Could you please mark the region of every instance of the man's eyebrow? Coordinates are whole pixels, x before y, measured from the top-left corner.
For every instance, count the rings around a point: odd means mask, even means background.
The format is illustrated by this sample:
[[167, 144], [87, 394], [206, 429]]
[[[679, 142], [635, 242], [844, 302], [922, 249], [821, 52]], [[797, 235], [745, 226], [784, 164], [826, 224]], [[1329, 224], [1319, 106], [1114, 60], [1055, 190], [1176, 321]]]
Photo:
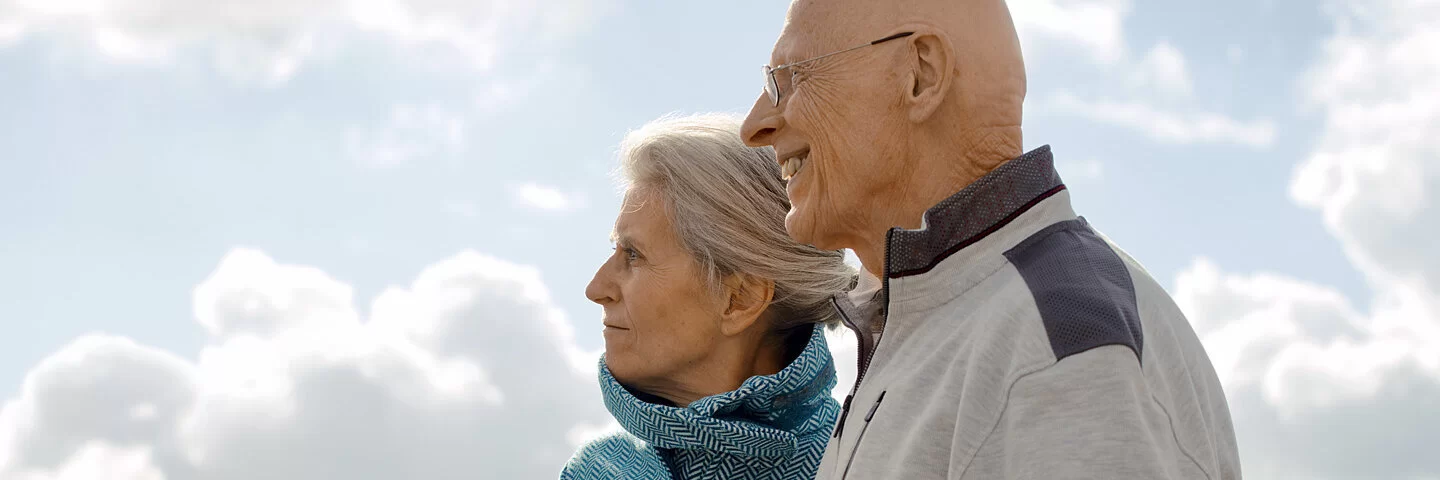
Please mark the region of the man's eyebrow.
[[772, 66], [777, 66], [792, 62], [798, 58], [792, 44], [787, 46], [787, 48], [777, 48], [772, 51], [771, 60], [773, 62]]
[[777, 48], [772, 50], [769, 60], [771, 62], [770, 66], [780, 65], [786, 63], [788, 60], [786, 53], [779, 51], [781, 50]]

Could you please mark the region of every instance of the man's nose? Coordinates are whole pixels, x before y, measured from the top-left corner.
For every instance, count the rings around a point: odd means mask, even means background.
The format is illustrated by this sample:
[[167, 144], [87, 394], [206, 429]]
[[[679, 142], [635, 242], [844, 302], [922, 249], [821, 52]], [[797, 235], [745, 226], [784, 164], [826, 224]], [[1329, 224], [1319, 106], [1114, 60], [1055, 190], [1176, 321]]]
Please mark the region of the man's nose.
[[775, 133], [782, 127], [784, 122], [781, 109], [773, 105], [768, 95], [762, 93], [756, 100], [749, 112], [742, 125], [741, 136], [747, 146], [754, 147], [773, 146]]

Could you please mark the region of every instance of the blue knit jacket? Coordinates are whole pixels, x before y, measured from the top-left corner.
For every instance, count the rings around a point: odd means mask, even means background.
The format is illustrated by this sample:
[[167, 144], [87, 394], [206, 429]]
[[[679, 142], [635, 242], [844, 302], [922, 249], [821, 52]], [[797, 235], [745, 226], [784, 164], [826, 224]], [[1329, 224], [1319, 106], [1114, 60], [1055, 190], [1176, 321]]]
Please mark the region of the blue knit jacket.
[[836, 382], [834, 365], [820, 325], [816, 325], [805, 348], [792, 363], [774, 375], [750, 377], [736, 390], [699, 399], [683, 409], [642, 400], [616, 381], [601, 357], [599, 378], [607, 407], [624, 431], [585, 444], [569, 461], [559, 477], [563, 480], [621, 479], [687, 480], [702, 479], [813, 479], [840, 409], [830, 393]]

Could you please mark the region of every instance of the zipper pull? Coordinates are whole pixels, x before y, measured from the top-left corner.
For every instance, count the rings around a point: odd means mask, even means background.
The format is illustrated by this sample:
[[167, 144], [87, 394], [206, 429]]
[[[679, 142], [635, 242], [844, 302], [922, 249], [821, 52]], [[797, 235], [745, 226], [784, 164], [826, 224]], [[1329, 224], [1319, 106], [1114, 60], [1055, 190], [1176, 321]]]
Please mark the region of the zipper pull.
[[839, 416], [839, 419], [832, 438], [840, 438], [845, 424], [854, 394], [848, 394], [843, 403], [842, 407], [842, 411]]
[[865, 418], [865, 422], [868, 423], [871, 421], [878, 408], [883, 400], [886, 392], [882, 391], [880, 395], [878, 396], [876, 402], [872, 406]]

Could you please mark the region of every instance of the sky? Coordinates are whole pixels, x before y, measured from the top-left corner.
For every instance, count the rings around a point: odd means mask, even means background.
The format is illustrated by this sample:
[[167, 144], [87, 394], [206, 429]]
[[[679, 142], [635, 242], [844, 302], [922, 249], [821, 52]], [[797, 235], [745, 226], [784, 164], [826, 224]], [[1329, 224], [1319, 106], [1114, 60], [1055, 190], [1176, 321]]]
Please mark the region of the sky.
[[[761, 92], [761, 74], [788, 7], [784, 1], [671, 2], [615, 0], [0, 0], [0, 480], [552, 478], [581, 441], [616, 427], [601, 403], [594, 375], [601, 342], [598, 307], [584, 298], [583, 287], [609, 252], [608, 234], [618, 207], [615, 148], [626, 132], [667, 113], [744, 112]], [[1247, 479], [1440, 479], [1440, 249], [1429, 247], [1440, 230], [1440, 25], [1438, 0], [1260, 0], [1248, 1], [1010, 0], [1030, 72], [1024, 126], [1026, 148], [1051, 145], [1078, 212], [1143, 264], [1173, 295], [1202, 339], [1227, 391]], [[853, 380], [853, 339], [833, 337], [844, 391]]]

